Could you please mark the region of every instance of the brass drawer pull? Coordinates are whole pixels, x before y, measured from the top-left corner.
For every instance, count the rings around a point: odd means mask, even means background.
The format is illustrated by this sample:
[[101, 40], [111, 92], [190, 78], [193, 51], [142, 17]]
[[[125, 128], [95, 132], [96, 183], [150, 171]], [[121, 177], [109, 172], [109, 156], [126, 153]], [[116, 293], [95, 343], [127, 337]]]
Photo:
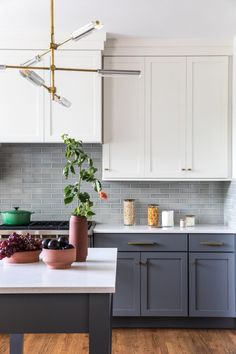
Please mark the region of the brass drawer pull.
[[139, 261], [139, 264], [142, 265], [147, 265], [147, 262]]
[[200, 242], [201, 245], [212, 246], [223, 246], [224, 244], [224, 242], [213, 242], [204, 241]]
[[155, 242], [128, 242], [128, 245], [141, 246], [150, 246], [157, 245], [157, 243]]

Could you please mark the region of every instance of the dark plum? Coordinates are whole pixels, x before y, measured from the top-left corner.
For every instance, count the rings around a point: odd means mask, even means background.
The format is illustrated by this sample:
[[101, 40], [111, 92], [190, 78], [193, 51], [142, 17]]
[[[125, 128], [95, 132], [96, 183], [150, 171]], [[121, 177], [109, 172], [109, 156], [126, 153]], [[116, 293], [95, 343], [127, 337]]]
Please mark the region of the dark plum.
[[48, 249], [52, 250], [56, 250], [59, 249], [59, 244], [58, 240], [54, 239], [52, 239], [48, 244]]
[[58, 241], [59, 241], [60, 248], [65, 248], [65, 246], [67, 246], [69, 244], [68, 237], [64, 236], [61, 236]]
[[48, 249], [48, 245], [51, 240], [52, 239], [46, 238], [48, 239], [44, 239], [42, 242], [42, 247], [46, 249]]

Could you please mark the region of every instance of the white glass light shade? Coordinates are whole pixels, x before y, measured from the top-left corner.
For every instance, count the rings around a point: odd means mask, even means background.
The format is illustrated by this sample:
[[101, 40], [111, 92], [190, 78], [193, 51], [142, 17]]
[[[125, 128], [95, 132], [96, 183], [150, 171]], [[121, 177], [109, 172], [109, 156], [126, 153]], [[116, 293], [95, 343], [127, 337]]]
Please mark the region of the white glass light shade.
[[114, 77], [131, 76], [139, 76], [141, 75], [141, 71], [137, 70], [113, 70], [99, 69], [97, 72], [103, 77]]
[[101, 22], [97, 20], [96, 21], [92, 21], [86, 25], [73, 32], [71, 35], [71, 38], [76, 41], [86, 36], [91, 33], [95, 30], [97, 29], [101, 29], [103, 26]]
[[41, 61], [41, 57], [38, 55], [36, 55], [36, 56], [21, 64], [23, 66], [30, 66], [35, 64]]
[[69, 108], [72, 104], [71, 102], [64, 97], [56, 95], [55, 96], [55, 101], [65, 107]]
[[33, 84], [37, 86], [41, 86], [44, 85], [45, 82], [43, 78], [41, 78], [38, 74], [31, 70], [23, 69], [25, 70], [20, 70], [20, 73], [22, 77], [23, 77]]

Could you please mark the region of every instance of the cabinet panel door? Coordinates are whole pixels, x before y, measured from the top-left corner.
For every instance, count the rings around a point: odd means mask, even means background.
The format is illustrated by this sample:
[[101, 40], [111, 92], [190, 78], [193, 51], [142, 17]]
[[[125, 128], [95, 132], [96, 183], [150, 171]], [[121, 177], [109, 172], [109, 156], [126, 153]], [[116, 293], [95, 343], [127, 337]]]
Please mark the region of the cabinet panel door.
[[234, 298], [235, 294], [234, 285], [234, 254], [230, 253], [190, 253], [189, 258], [189, 315], [195, 317], [234, 317], [235, 300]]
[[[96, 73], [57, 71], [55, 77], [55, 81], [58, 95], [66, 97], [72, 104], [71, 108], [66, 108], [55, 102], [48, 100], [48, 107], [46, 119], [45, 134], [45, 141], [50, 142], [62, 142], [61, 135], [66, 133], [75, 138], [87, 143], [90, 142], [101, 142], [101, 79]], [[64, 67], [87, 68], [97, 69], [101, 68], [101, 52], [93, 51], [88, 52], [84, 51], [58, 51], [55, 59], [58, 67]]]
[[113, 316], [140, 316], [140, 267], [139, 263], [140, 259], [140, 252], [118, 252], [117, 274], [116, 283], [116, 292], [113, 298]]
[[228, 91], [229, 79], [228, 66], [228, 57], [222, 57], [193, 57], [187, 59], [187, 90], [188, 94], [187, 101], [188, 120], [187, 137], [187, 160], [188, 178], [225, 178], [229, 177], [229, 149], [230, 145], [229, 124], [229, 117], [228, 108], [229, 104]]
[[188, 304], [187, 297], [188, 290], [187, 279], [187, 253], [167, 253], [141, 252], [141, 261], [144, 265], [141, 265], [141, 316], [187, 316], [188, 312], [187, 308]]
[[186, 113], [186, 58], [176, 57], [160, 57], [158, 58], [147, 58], [145, 67], [146, 73], [146, 136], [145, 140], [146, 152], [146, 164], [145, 171], [146, 177], [153, 178], [185, 178], [186, 172], [182, 170], [185, 166], [185, 152], [186, 148], [185, 144]]
[[[8, 69], [8, 70], [0, 72], [0, 123], [0, 142], [43, 142], [44, 112], [44, 99], [47, 93], [43, 88], [34, 86], [27, 80], [21, 77], [18, 70]], [[17, 51], [1, 51], [0, 56], [0, 63], [12, 65], [20, 65], [37, 54], [33, 51]], [[43, 71], [37, 72], [41, 77], [45, 78], [45, 74]], [[44, 66], [46, 62], [42, 61], [40, 65]]]
[[104, 78], [104, 134], [103, 157], [103, 179], [132, 179], [139, 178], [144, 176], [144, 75], [144, 59], [132, 57], [104, 58], [104, 68], [109, 69], [142, 70], [142, 74], [140, 78], [136, 76], [129, 76], [117, 78]]

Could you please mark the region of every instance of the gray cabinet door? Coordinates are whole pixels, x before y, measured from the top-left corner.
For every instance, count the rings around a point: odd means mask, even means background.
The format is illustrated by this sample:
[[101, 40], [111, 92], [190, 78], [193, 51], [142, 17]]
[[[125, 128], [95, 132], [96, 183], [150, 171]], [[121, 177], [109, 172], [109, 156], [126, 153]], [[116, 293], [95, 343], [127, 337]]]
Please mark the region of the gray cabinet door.
[[140, 263], [139, 265], [140, 257], [140, 252], [118, 252], [117, 274], [116, 283], [116, 292], [113, 298], [113, 316], [140, 316]]
[[180, 252], [166, 253], [142, 252], [141, 255], [141, 316], [188, 316], [188, 302], [187, 297], [188, 293], [187, 274], [187, 253]]
[[234, 317], [235, 308], [234, 293], [235, 295], [234, 284], [234, 254], [230, 253], [190, 253], [189, 258], [189, 315], [193, 317]]

